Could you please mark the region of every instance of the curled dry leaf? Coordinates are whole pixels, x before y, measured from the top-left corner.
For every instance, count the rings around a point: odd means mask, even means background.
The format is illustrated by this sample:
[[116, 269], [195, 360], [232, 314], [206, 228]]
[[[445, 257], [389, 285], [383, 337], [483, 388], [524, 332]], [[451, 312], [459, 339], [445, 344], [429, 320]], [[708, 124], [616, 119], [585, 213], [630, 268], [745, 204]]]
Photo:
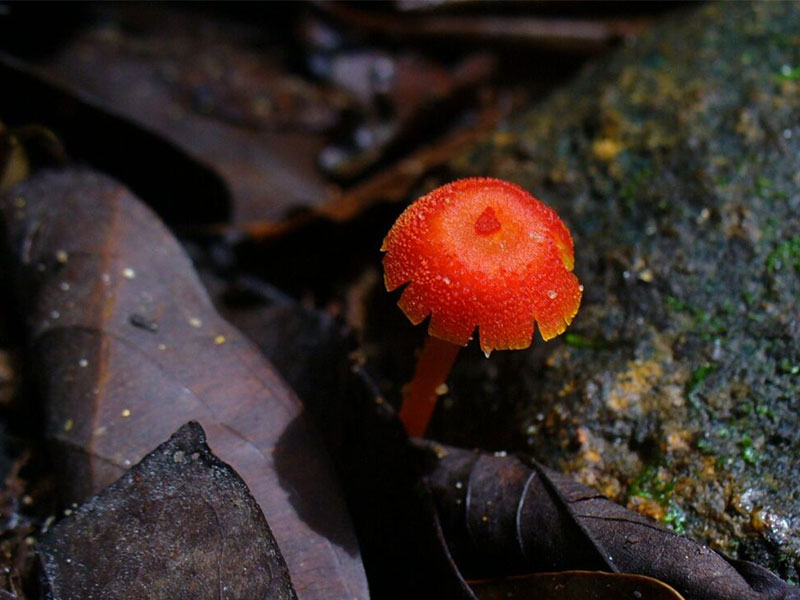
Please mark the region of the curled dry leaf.
[[270, 523], [300, 598], [367, 598], [368, 592], [357, 544], [329, 461], [295, 397], [254, 346], [215, 312], [185, 253], [159, 220], [124, 188], [109, 178], [84, 170], [42, 171], [0, 198], [0, 204], [20, 305], [24, 307], [33, 358], [38, 367], [47, 420], [46, 435], [54, 443], [65, 501], [81, 501], [116, 480], [130, 466], [190, 419], [202, 423], [215, 454], [234, 468], [245, 481]]
[[296, 598], [285, 562], [261, 511], [244, 483], [234, 470], [211, 453], [199, 424], [190, 422], [123, 475], [120, 479], [49, 530], [37, 546], [45, 597], [57, 600], [96, 598], [169, 600], [190, 597], [196, 600], [216, 600], [220, 598], [251, 598], [255, 600], [292, 600]]
[[428, 481], [438, 507], [445, 535], [458, 563], [464, 569], [476, 574], [584, 569], [639, 574], [655, 578], [673, 587], [689, 600], [787, 600], [800, 598], [800, 590], [787, 584], [765, 569], [751, 563], [730, 560], [707, 547], [660, 526], [645, 517], [621, 507], [590, 488], [539, 464], [529, 465], [512, 456], [501, 456], [430, 444], [427, 448], [430, 465]]

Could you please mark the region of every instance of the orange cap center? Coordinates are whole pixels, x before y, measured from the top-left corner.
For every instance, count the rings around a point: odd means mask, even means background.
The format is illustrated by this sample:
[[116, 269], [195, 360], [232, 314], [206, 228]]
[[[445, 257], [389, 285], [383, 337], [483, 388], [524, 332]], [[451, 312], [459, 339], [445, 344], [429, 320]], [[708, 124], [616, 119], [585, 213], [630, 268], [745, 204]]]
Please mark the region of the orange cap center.
[[483, 211], [476, 221], [474, 227], [476, 234], [486, 236], [495, 233], [501, 229], [501, 224], [491, 206], [489, 206]]

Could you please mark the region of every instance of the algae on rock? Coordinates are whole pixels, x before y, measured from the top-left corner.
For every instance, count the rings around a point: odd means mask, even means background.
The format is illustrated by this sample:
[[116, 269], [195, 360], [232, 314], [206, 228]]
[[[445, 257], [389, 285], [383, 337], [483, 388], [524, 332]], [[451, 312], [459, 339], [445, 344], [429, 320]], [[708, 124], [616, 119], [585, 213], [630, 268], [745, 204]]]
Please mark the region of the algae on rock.
[[726, 3], [683, 12], [598, 64], [543, 103], [502, 126], [502, 130], [450, 164], [454, 176], [490, 175], [515, 181], [558, 210], [574, 234], [577, 273], [586, 290], [581, 310], [565, 338], [521, 353], [498, 353], [491, 367], [477, 360], [463, 361], [453, 378], [451, 415], [455, 424], [459, 412], [488, 410], [458, 395], [473, 369], [499, 369], [489, 392], [515, 408], [522, 449], [594, 486], [610, 496], [734, 556], [754, 560], [797, 582], [800, 569], [800, 166], [800, 14], [793, 3]]

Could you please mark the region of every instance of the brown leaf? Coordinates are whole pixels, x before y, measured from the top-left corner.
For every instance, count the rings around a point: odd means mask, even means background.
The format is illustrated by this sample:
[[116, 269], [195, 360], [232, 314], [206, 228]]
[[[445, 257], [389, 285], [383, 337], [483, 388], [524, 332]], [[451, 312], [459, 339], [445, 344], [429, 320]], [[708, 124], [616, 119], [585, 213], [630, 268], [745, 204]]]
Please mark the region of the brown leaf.
[[[368, 46], [361, 53], [339, 48], [330, 59], [340, 66], [331, 69], [363, 84], [375, 80], [374, 56], [391, 63], [392, 83], [385, 97], [367, 98], [368, 105], [356, 101], [354, 87], [330, 75], [330, 86], [289, 73], [281, 58], [285, 51], [265, 32], [248, 23], [204, 19], [202, 14], [161, 6], [143, 11], [114, 6], [103, 9], [105, 18], [78, 30], [71, 40], [41, 64], [48, 79], [62, 82], [69, 93], [142, 130], [160, 135], [171, 149], [178, 149], [219, 179], [205, 189], [217, 191], [221, 180], [232, 201], [230, 222], [212, 230], [244, 232], [257, 236], [275, 236], [319, 218], [348, 219], [377, 202], [401, 199], [428, 169], [445, 161], [497, 122], [500, 110], [487, 102], [476, 114], [467, 114], [466, 107], [480, 104], [469, 91], [486, 81], [496, 66], [487, 55], [472, 54], [450, 68], [412, 54], [380, 52]], [[131, 155], [146, 155], [146, 151], [128, 151], [128, 164], [120, 160], [112, 169], [102, 151], [115, 152], [113, 145], [94, 136], [95, 144], [82, 144], [75, 153], [128, 182], [137, 178], [122, 173], [132, 165]], [[371, 131], [375, 142], [348, 153], [329, 139], [332, 128], [340, 139], [349, 127], [338, 115], [346, 109], [358, 118], [357, 131]], [[50, 124], [54, 113], [63, 113], [59, 102], [51, 102], [38, 113], [27, 109], [22, 117]], [[285, 15], [275, 15], [286, 29], [294, 22]], [[170, 181], [171, 177], [153, 173], [150, 179]], [[325, 157], [348, 155], [340, 164]], [[86, 125], [89, 136], [104, 128]], [[142, 193], [144, 198], [159, 198], [165, 194]], [[324, 165], [337, 183], [328, 178], [319, 165]], [[192, 173], [180, 173], [191, 183]], [[442, 126], [454, 122], [451, 132]], [[360, 61], [366, 68], [353, 68]]]
[[377, 172], [372, 176], [346, 190], [332, 191], [327, 199], [318, 203], [313, 210], [297, 211], [281, 220], [258, 220], [244, 222], [229, 228], [224, 226], [223, 230], [242, 231], [256, 238], [278, 237], [320, 218], [341, 222], [354, 218], [372, 206], [385, 202], [398, 202], [407, 199], [409, 193], [424, 174], [437, 165], [441, 164], [491, 130], [497, 123], [502, 114], [494, 107], [488, 107], [482, 111], [475, 123], [446, 135], [432, 143], [416, 150], [401, 160]]
[[483, 582], [469, 582], [479, 600], [504, 600], [511, 598], [522, 600], [530, 599], [543, 600], [616, 600], [623, 599], [672, 600], [683, 600], [682, 596], [671, 587], [655, 579], [638, 575], [582, 571], [566, 571], [557, 573], [543, 573]]
[[[0, 94], [0, 114], [8, 121], [19, 125], [38, 123], [51, 130], [53, 145], [60, 146], [61, 141], [72, 157], [78, 157], [100, 169], [112, 172], [143, 197], [150, 199], [161, 217], [171, 223], [190, 224], [217, 222], [225, 218], [229, 211], [229, 192], [217, 174], [206, 168], [173, 144], [119, 116], [113, 108], [107, 110], [86, 95], [58, 83], [10, 56], [0, 52], [0, 86], [9, 93]], [[29, 126], [21, 129], [45, 130], [40, 126]], [[146, 168], [141, 162], [147, 157]]]
[[235, 222], [267, 219], [278, 220], [292, 210], [307, 207], [328, 196], [329, 185], [317, 168], [316, 160], [326, 141], [316, 127], [308, 128], [309, 122], [330, 122], [338, 98], [297, 79], [289, 79], [269, 55], [248, 48], [268, 46], [268, 37], [252, 25], [235, 27], [164, 7], [130, 11], [123, 7], [111, 7], [102, 24], [84, 28], [43, 67], [54, 77], [65, 82], [112, 113], [123, 116], [147, 130], [155, 132], [221, 177], [234, 199], [231, 218]]
[[381, 398], [373, 381], [354, 361], [355, 342], [341, 324], [328, 315], [294, 304], [271, 288], [247, 278], [225, 295], [225, 313], [260, 345], [301, 394], [305, 405], [318, 422], [326, 423], [324, 433], [337, 461], [353, 514], [374, 597], [383, 599], [440, 598], [451, 600], [475, 600], [475, 596], [461, 577], [446, 550], [436, 518], [435, 508], [429, 494], [419, 494], [420, 466], [406, 434], [388, 403]]
[[782, 600], [800, 598], [800, 590], [787, 584], [765, 569], [751, 563], [730, 560], [707, 547], [662, 527], [643, 516], [621, 507], [587, 486], [538, 464], [529, 465], [514, 456], [494, 455], [432, 444], [427, 447], [430, 466], [429, 483], [439, 510], [445, 535], [459, 565], [472, 574], [486, 574], [581, 569], [640, 574], [658, 579], [672, 586], [689, 600]]
[[54, 600], [97, 598], [171, 600], [177, 598], [209, 599], [238, 598], [289, 600], [296, 598], [285, 562], [261, 511], [244, 483], [234, 470], [211, 453], [200, 425], [193, 422], [185, 425], [112, 484], [50, 530], [37, 545], [45, 596]]
[[354, 535], [327, 457], [293, 394], [255, 348], [215, 312], [185, 253], [156, 217], [115, 181], [88, 170], [43, 171], [9, 192], [0, 203], [12, 260], [16, 266], [16, 290], [26, 315], [33, 357], [38, 365], [47, 418], [46, 436], [54, 442], [65, 501], [81, 501], [114, 481], [128, 468], [185, 422], [196, 419], [206, 430], [211, 449], [242, 476], [270, 523], [300, 598], [368, 597], [366, 583]]

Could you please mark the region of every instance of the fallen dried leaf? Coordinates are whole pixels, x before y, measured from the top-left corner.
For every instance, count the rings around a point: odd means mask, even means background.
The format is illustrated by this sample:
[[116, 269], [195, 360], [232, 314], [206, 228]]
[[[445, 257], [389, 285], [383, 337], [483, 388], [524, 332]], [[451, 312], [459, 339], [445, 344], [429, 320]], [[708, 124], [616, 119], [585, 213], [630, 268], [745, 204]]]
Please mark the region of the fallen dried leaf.
[[421, 442], [430, 466], [428, 478], [440, 515], [448, 544], [461, 568], [466, 572], [484, 575], [577, 569], [639, 574], [655, 578], [673, 587], [689, 600], [771, 600], [800, 598], [800, 589], [789, 585], [767, 570], [752, 563], [731, 560], [709, 548], [672, 531], [603, 497], [600, 493], [561, 474], [535, 463], [529, 465], [514, 456], [494, 455]]
[[214, 456], [205, 442], [205, 435], [199, 424], [192, 422], [184, 426], [130, 469], [116, 482], [63, 519], [37, 543], [37, 553], [41, 566], [43, 595], [54, 600], [82, 600], [94, 598], [171, 600], [177, 598], [207, 599], [236, 598], [291, 600], [296, 598], [286, 565], [264, 516], [242, 480], [231, 467]]
[[[86, 94], [59, 83], [0, 51], [0, 86], [9, 93], [0, 94], [0, 113], [6, 121], [18, 124], [39, 123], [27, 129], [42, 131], [49, 127], [59, 138], [50, 133], [57, 153], [62, 143], [72, 157], [78, 157], [100, 169], [113, 173], [143, 197], [149, 199], [160, 216], [171, 223], [194, 225], [224, 220], [230, 212], [229, 191], [218, 175], [202, 165], [173, 144], [119, 116], [114, 107], [106, 109]], [[142, 157], [147, 157], [146, 169], [142, 165]]]
[[[213, 451], [241, 474], [270, 522], [300, 598], [368, 597], [367, 587], [355, 537], [329, 462], [295, 397], [253, 345], [215, 312], [188, 259], [166, 228], [122, 186], [106, 177], [86, 170], [42, 171], [1, 197], [0, 208], [15, 272], [15, 290], [26, 312], [26, 324], [46, 406], [46, 436], [53, 441], [65, 502], [82, 501], [119, 478], [123, 472], [185, 422], [196, 419], [204, 426]], [[131, 323], [132, 314], [146, 322], [158, 325], [157, 330]]]

